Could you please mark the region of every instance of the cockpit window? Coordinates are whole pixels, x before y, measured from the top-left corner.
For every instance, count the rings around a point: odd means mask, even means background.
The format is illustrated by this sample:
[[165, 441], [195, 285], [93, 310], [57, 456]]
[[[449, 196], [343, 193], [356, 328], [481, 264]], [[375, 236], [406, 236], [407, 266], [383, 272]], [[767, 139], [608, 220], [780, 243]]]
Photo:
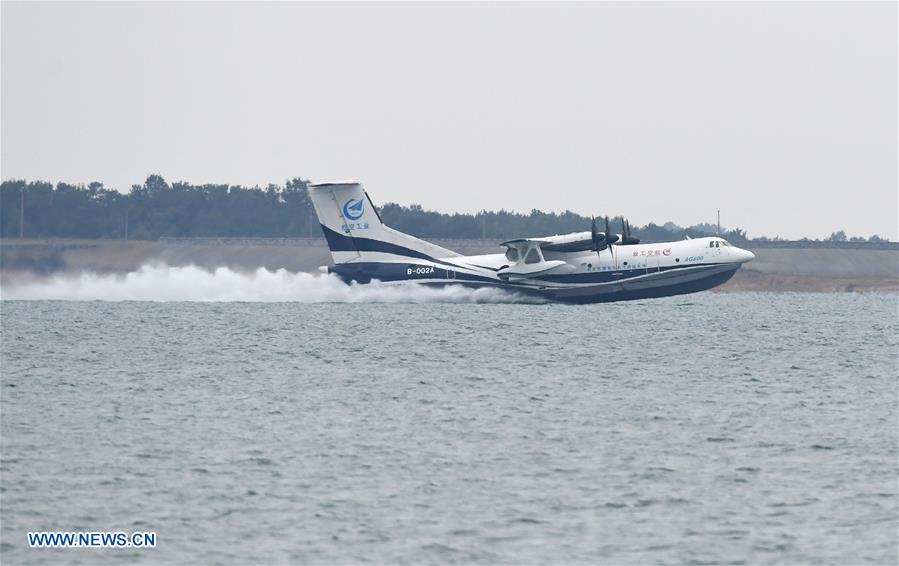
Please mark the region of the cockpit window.
[[710, 241], [709, 246], [710, 248], [714, 247], [714, 242], [712, 241]]
[[536, 248], [531, 248], [528, 252], [525, 258], [525, 263], [529, 264], [540, 263], [541, 259], [538, 252]]
[[504, 256], [511, 262], [517, 262], [519, 259], [519, 253], [517, 248], [508, 248]]

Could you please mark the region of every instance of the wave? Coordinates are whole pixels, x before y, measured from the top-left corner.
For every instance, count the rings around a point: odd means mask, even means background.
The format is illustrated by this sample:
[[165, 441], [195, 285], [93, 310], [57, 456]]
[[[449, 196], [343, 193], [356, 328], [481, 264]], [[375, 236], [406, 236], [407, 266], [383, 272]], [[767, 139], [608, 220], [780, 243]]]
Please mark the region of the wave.
[[241, 272], [222, 267], [211, 271], [193, 265], [181, 267], [152, 264], [123, 275], [97, 274], [88, 272], [58, 275], [36, 280], [6, 282], [0, 288], [0, 300], [120, 301], [175, 302], [287, 302], [322, 303], [537, 303], [542, 301], [499, 289], [485, 288], [474, 289], [456, 285], [433, 287], [416, 284], [394, 285], [376, 282], [367, 285], [347, 284], [333, 275], [288, 272], [283, 269], [272, 271], [261, 268], [251, 272]]

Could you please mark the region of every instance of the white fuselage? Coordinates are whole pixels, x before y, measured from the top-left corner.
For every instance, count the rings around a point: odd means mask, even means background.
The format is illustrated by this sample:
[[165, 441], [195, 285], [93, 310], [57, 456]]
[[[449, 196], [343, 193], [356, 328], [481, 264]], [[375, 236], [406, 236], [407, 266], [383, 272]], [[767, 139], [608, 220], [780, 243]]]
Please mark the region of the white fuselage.
[[[732, 264], [736, 267], [755, 258], [752, 252], [727, 244], [720, 238], [708, 237], [680, 241], [651, 244], [640, 244], [624, 246], [614, 245], [600, 252], [589, 251], [573, 252], [542, 252], [546, 261], [563, 260], [574, 267], [573, 274], [612, 271], [650, 271], [662, 268], [709, 264]], [[459, 266], [470, 265], [497, 268], [511, 264], [505, 254], [488, 254], [482, 255], [454, 257], [447, 260]]]

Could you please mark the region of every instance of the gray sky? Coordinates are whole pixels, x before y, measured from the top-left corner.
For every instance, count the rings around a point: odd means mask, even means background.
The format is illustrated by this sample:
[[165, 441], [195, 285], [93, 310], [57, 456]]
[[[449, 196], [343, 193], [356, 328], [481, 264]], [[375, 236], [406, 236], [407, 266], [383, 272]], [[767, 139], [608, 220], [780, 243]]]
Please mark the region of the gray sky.
[[674, 221], [682, 225], [714, 220], [719, 207], [724, 225], [744, 227], [751, 235], [827, 237], [832, 230], [897, 237], [897, 3], [674, 3], [462, 4], [33, 3], [2, 2], [2, 177], [78, 182], [99, 180], [122, 191], [156, 171], [170, 181], [262, 185], [301, 175], [314, 181], [359, 179], [377, 202], [417, 203], [442, 211], [569, 209], [582, 213], [626, 214], [635, 223]]

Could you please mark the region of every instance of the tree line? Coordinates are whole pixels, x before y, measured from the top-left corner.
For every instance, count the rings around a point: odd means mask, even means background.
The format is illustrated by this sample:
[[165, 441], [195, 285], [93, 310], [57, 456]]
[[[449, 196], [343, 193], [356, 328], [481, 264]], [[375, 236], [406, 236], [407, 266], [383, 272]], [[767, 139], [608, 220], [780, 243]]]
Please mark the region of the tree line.
[[59, 182], [55, 187], [48, 182], [15, 180], [5, 181], [0, 186], [0, 236], [17, 237], [21, 227], [25, 237], [50, 237], [156, 239], [163, 237], [293, 237], [316, 236], [321, 234], [307, 194], [307, 182], [301, 179], [288, 180], [284, 186], [269, 185], [265, 188], [210, 184], [197, 185], [181, 182], [169, 184], [160, 175], [150, 175], [142, 185], [132, 185], [130, 193], [121, 193], [98, 182], [83, 186]]
[[[0, 183], [0, 237], [14, 237], [103, 238], [152, 240], [164, 237], [319, 237], [321, 231], [307, 192], [308, 181], [298, 178], [288, 180], [283, 186], [271, 184], [264, 188], [214, 184], [194, 185], [183, 182], [168, 183], [160, 175], [149, 175], [143, 184], [132, 186], [129, 193], [122, 193], [96, 182], [83, 185], [37, 181], [11, 180]], [[568, 211], [558, 213], [534, 210], [526, 214], [507, 211], [483, 211], [476, 214], [447, 214], [423, 209], [420, 205], [403, 206], [388, 202], [378, 209], [385, 223], [395, 229], [425, 238], [470, 238], [509, 239], [589, 230], [591, 218]], [[717, 226], [705, 223], [684, 228], [669, 222], [661, 225], [653, 223], [633, 228], [633, 234], [645, 242], [668, 241], [685, 237], [699, 237], [717, 234]], [[722, 229], [720, 236], [735, 242], [748, 240], [748, 235], [743, 229]], [[830, 240], [838, 241], [865, 241], [858, 237], [848, 238], [844, 231], [832, 233]], [[620, 232], [620, 217], [612, 218], [612, 230]], [[883, 241], [876, 235], [868, 241]]]

